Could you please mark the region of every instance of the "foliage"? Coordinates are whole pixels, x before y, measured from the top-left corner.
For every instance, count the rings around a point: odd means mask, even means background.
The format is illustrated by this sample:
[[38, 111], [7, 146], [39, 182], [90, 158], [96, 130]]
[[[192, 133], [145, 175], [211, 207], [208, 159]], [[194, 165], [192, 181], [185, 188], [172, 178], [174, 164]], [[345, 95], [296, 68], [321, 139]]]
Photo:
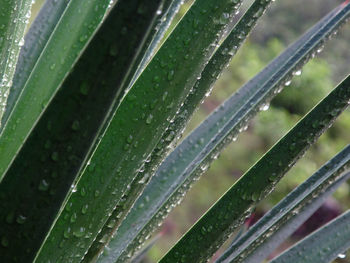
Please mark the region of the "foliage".
[[[181, 141], [181, 135], [198, 106], [210, 93], [215, 83], [273, 0], [254, 0], [244, 14], [238, 18], [241, 0], [198, 0], [184, 4], [188, 10], [174, 27], [174, 21], [182, 0], [88, 0], [46, 1], [26, 34], [25, 27], [28, 22], [31, 2], [24, 0], [16, 2], [0, 0], [0, 93], [1, 97], [0, 156], [0, 250], [3, 262], [139, 262], [157, 238], [140, 251], [146, 241], [204, 172], [230, 142], [236, 141], [238, 134], [246, 130], [251, 119], [261, 111], [267, 111], [273, 97], [272, 110], [259, 116], [255, 127], [261, 141], [270, 144], [280, 140], [242, 176], [163, 257], [159, 262], [206, 262], [244, 222], [261, 200], [268, 196], [286, 173], [333, 123], [348, 106], [350, 99], [349, 76], [327, 95], [331, 81], [327, 81], [328, 64], [315, 61], [304, 81], [310, 88], [289, 89], [279, 95], [284, 86], [289, 86], [292, 77], [300, 74], [301, 67], [321, 50], [324, 44], [347, 20], [350, 14], [350, 4], [346, 1], [330, 12], [225, 101]], [[325, 196], [336, 190], [348, 177], [348, 156], [346, 148], [283, 200], [254, 226], [258, 231], [251, 237], [252, 230], [238, 236], [219, 262], [256, 262], [271, 253], [275, 238], [284, 240], [320, 206]], [[346, 213], [278, 258], [298, 255], [304, 244], [317, 252], [308, 256], [307, 261], [325, 262], [335, 258], [340, 251], [325, 249], [318, 253], [315, 238], [323, 248], [337, 247], [338, 241], [330, 242], [325, 236], [337, 234], [329, 231], [347, 223], [349, 217]], [[249, 43], [231, 64], [232, 77], [242, 84], [252, 72], [261, 68], [269, 51], [274, 57], [282, 49], [278, 41], [267, 43], [265, 55], [256, 54]], [[278, 124], [288, 128], [310, 109], [307, 114], [286, 134], [272, 127], [267, 133], [258, 123], [280, 116]], [[338, 237], [342, 251], [349, 247], [347, 233]], [[240, 169], [259, 157], [248, 153]], [[271, 242], [272, 246], [262, 246], [260, 240]], [[230, 94], [224, 92], [218, 95], [225, 98]], [[313, 180], [321, 175], [325, 176], [321, 181]], [[328, 149], [332, 156], [338, 149]], [[336, 128], [347, 137], [340, 125]], [[299, 189], [310, 189], [305, 194]], [[244, 244], [238, 250], [236, 244]]]

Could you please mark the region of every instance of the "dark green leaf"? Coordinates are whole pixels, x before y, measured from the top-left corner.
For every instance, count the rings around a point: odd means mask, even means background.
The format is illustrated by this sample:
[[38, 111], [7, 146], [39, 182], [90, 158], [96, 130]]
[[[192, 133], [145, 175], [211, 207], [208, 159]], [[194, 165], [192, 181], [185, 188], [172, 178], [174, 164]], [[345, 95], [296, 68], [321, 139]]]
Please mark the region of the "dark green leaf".
[[[73, 190], [71, 186], [86, 160], [108, 116], [119, 99], [123, 81], [127, 76], [128, 71], [140, 50], [149, 29], [155, 21], [156, 12], [161, 2], [157, 0], [152, 2], [135, 0], [120, 0], [117, 5], [109, 14], [106, 20], [95, 36], [53, 100], [50, 104], [0, 184], [1, 199], [0, 212], [1, 219], [9, 216], [25, 218], [23, 225], [12, 222], [3, 225], [0, 230], [1, 236], [5, 236], [11, 240], [7, 248], [0, 247], [1, 254], [5, 254], [2, 259], [14, 257], [21, 248], [28, 252], [19, 255], [27, 260], [34, 257], [53, 223], [68, 193]], [[137, 13], [140, 6], [147, 3], [144, 14]], [[41, 254], [45, 262], [56, 254], [52, 253], [47, 255]], [[118, 56], [116, 52], [121, 52], [125, 56]], [[79, 212], [84, 213], [84, 208]], [[137, 14], [137, 20], [133, 15]], [[81, 190], [82, 196], [85, 190]]]
[[[45, 255], [58, 254], [57, 249], [61, 246], [63, 260], [70, 260], [78, 254], [77, 259], [85, 254], [117, 204], [157, 143], [165, 129], [170, 123], [166, 120], [173, 117], [194, 83], [199, 72], [201, 72], [206, 62], [212, 54], [225, 28], [227, 20], [231, 17], [240, 1], [222, 0], [214, 4], [209, 0], [202, 0], [194, 3], [191, 8], [177, 26], [171, 35], [162, 46], [121, 102], [93, 154], [76, 187], [77, 191], [71, 195], [67, 201], [65, 211], [61, 213], [48, 238], [52, 242], [46, 242], [42, 250]], [[208, 18], [213, 19], [213, 24], [207, 25]], [[74, 222], [67, 221], [66, 218], [74, 217]], [[86, 213], [81, 213], [82, 209], [87, 206]], [[64, 232], [68, 233], [68, 238], [64, 238]], [[222, 17], [222, 13], [229, 14]], [[79, 247], [75, 246], [78, 241]]]

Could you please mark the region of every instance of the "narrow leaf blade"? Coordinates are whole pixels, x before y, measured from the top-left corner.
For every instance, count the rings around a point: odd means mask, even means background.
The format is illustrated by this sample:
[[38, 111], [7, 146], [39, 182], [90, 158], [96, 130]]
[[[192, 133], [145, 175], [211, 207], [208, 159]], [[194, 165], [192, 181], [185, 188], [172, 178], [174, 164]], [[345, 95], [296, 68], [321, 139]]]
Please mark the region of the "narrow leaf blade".
[[[0, 25], [1, 23], [0, 32], [0, 120], [2, 119], [5, 109], [9, 92], [13, 79], [20, 50], [23, 45], [23, 38], [25, 33], [25, 29], [28, 23], [30, 15], [30, 9], [32, 4], [32, 0], [6, 1], [2, 0], [0, 3]], [[0, 129], [1, 131], [1, 124]]]
[[[9, 258], [20, 249], [26, 249], [29, 253], [23, 253], [24, 260], [28, 260], [35, 256], [37, 252], [53, 223], [68, 193], [73, 190], [72, 185], [91, 152], [106, 121], [121, 97], [121, 87], [140, 51], [151, 26], [155, 22], [156, 12], [162, 0], [147, 2], [146, 13], [134, 16], [141, 4], [145, 5], [146, 1], [132, 0], [121, 0], [110, 12], [104, 23], [91, 41], [79, 60], [46, 110], [0, 184], [2, 199], [0, 214], [1, 218], [5, 218], [9, 215], [16, 217], [25, 218], [23, 224], [9, 223], [4, 225], [0, 231], [2, 235], [12, 240], [4, 253]], [[56, 262], [55, 253], [51, 253], [41, 256], [46, 263], [52, 256]], [[27, 233], [21, 235], [17, 238], [16, 233]], [[115, 52], [121, 52], [124, 56], [119, 55]], [[125, 34], [124, 30], [128, 30], [129, 34]], [[39, 148], [41, 151], [32, 151]], [[78, 212], [84, 213], [84, 209]]]
[[5, 124], [20, 94], [24, 85], [35, 65], [46, 44], [59, 20], [64, 12], [67, 5], [70, 0], [59, 1], [53, 0], [47, 0], [44, 4], [39, 13], [34, 20], [24, 38], [24, 45], [20, 52], [13, 81], [13, 85], [11, 86], [3, 118], [1, 119], [0, 132]]
[[[108, 6], [109, 0], [71, 0], [59, 22], [30, 74], [21, 93], [0, 134], [0, 180], [2, 180], [4, 175], [33, 128], [43, 111], [51, 100], [58, 89], [92, 36], [102, 20], [106, 12]], [[75, 15], [78, 10], [80, 15]]]
[[340, 84], [277, 143], [226, 192], [214, 205], [180, 240], [163, 258], [160, 262], [172, 262], [177, 259], [179, 254], [185, 261], [192, 262], [201, 262], [207, 260], [215, 252], [218, 247], [222, 245], [232, 232], [239, 226], [250, 213], [250, 211], [256, 203], [269, 194], [277, 183], [303, 154], [334, 121], [341, 112], [348, 107], [348, 103], [350, 98], [350, 76], [349, 76]]
[[338, 257], [338, 255], [350, 248], [350, 211], [348, 211], [327, 224], [292, 247], [275, 259], [270, 262], [273, 263], [301, 263], [305, 262], [312, 263], [325, 263], [330, 262]]
[[[151, 155], [150, 161], [145, 164], [143, 171], [139, 172], [137, 176], [133, 181], [127, 194], [123, 197], [121, 202], [117, 205], [109, 219], [99, 234], [97, 240], [104, 240], [108, 241], [109, 239], [103, 237], [111, 236], [129, 211], [133, 204], [155, 172], [161, 162], [179, 138], [186, 124], [203, 98], [210, 92], [212, 86], [222, 71], [236, 52], [254, 26], [257, 20], [263, 13], [261, 10], [267, 8], [271, 1], [266, 1], [262, 3], [258, 1], [254, 3], [247, 13], [243, 17], [237, 25], [229, 25], [228, 32], [232, 31], [222, 44], [218, 49], [208, 63], [201, 74], [201, 78], [197, 80], [192, 91], [185, 100], [179, 111], [158, 143]], [[117, 257], [117, 252], [122, 250], [113, 247], [109, 257]], [[133, 251], [125, 251], [122, 253], [131, 256]], [[97, 246], [101, 246], [106, 242], [96, 241]], [[125, 259], [119, 259], [121, 262]], [[112, 258], [106, 260], [113, 260]]]
[[[239, 112], [245, 101], [253, 98], [254, 94], [261, 92], [265, 88], [272, 93], [280, 91], [281, 87], [289, 78], [295, 68], [306, 62], [308, 57], [318, 48], [331, 33], [339, 27], [338, 20], [343, 21], [347, 15], [336, 16], [343, 7], [339, 7], [328, 15], [272, 62], [261, 72], [244, 86], [234, 95], [230, 98], [177, 147], [162, 164], [142, 194], [110, 243], [111, 251], [108, 255], [101, 257], [106, 262], [113, 258], [119, 258], [122, 263], [129, 253], [143, 243], [158, 226], [169, 212], [181, 199], [195, 178], [197, 173], [203, 173], [195, 167], [187, 169], [199, 153], [204, 149], [219, 130], [226, 126], [231, 128], [235, 132], [229, 136], [233, 139], [245, 126], [247, 121], [255, 114], [258, 107], [266, 101], [266, 97], [259, 97], [254, 108]], [[212, 149], [216, 148], [215, 144]]]
[[260, 262], [269, 255], [291, 234], [318, 209], [327, 198], [343, 183], [350, 177], [348, 170], [350, 167], [350, 144], [342, 151], [328, 162], [306, 181], [294, 190], [274, 207], [246, 232], [240, 239], [233, 243], [217, 261], [217, 263], [230, 262], [256, 262]]
[[[222, 0], [218, 3], [218, 9], [211, 10], [212, 0], [204, 0], [195, 2], [170, 36], [137, 80], [135, 84], [125, 96], [113, 116], [89, 162], [89, 167], [85, 168], [77, 185], [77, 191], [71, 195], [67, 201], [65, 211], [60, 215], [51, 232], [51, 236], [57, 237], [54, 242], [46, 242], [42, 251], [56, 251], [64, 233], [68, 227], [74, 232], [85, 232], [85, 234], [75, 235], [65, 240], [61, 246], [63, 260], [68, 260], [76, 254], [79, 249], [79, 255], [83, 256], [94, 240], [118, 202], [155, 146], [168, 124], [167, 118], [174, 116], [178, 107], [185, 98], [196, 79], [197, 74], [203, 69], [205, 62], [212, 54], [216, 44], [225, 29], [225, 24], [218, 20], [223, 12], [233, 14], [238, 1]], [[206, 26], [206, 30], [193, 30], [193, 27], [204, 27], [209, 16], [215, 20], [210, 27]], [[77, 215], [73, 223], [66, 222], [67, 213], [69, 217]], [[89, 208], [84, 215], [80, 210], [88, 203]], [[82, 189], [89, 189], [84, 196], [80, 194]], [[209, 14], [200, 12], [204, 9], [213, 11]], [[186, 39], [190, 39], [193, 45], [187, 45]], [[94, 227], [88, 230], [85, 226], [90, 225]], [[75, 245], [77, 241], [80, 245], [77, 249]], [[193, 18], [198, 19], [194, 25]], [[96, 196], [96, 191], [100, 193]]]

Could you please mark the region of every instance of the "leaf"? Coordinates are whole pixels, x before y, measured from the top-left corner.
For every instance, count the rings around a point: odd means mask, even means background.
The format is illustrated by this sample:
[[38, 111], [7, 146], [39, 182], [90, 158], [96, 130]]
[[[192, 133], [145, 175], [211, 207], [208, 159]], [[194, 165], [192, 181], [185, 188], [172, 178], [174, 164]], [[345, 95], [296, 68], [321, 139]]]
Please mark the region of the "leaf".
[[[195, 2], [170, 36], [121, 102], [89, 161], [89, 166], [84, 169], [76, 187], [77, 191], [71, 195], [67, 201], [65, 211], [60, 214], [48, 238], [52, 242], [46, 242], [41, 253], [47, 255], [55, 254], [63, 257], [63, 261], [70, 260], [76, 254], [79, 261], [89, 248], [116, 205], [157, 143], [168, 124], [167, 118], [174, 116], [178, 107], [182, 102], [196, 79], [197, 74], [203, 69], [205, 61], [210, 57], [225, 28], [226, 23], [219, 19], [223, 13], [233, 14], [237, 4], [229, 0], [221, 0], [217, 3], [218, 9], [212, 9], [212, 1], [208, 0]], [[206, 26], [204, 30], [196, 30], [197, 27], [202, 29], [207, 23], [208, 17], [215, 20], [210, 26]], [[74, 222], [69, 222], [64, 218], [70, 218], [74, 216]], [[81, 213], [82, 209], [87, 206], [86, 213]], [[65, 230], [67, 234], [68, 238], [64, 238]], [[60, 246], [61, 253], [56, 252]], [[79, 247], [75, 246], [78, 241]], [[208, 11], [203, 13], [203, 9]], [[87, 226], [91, 225], [91, 229]]]
[[24, 38], [24, 44], [20, 52], [12, 85], [9, 94], [4, 114], [1, 120], [0, 131], [6, 122], [17, 100], [24, 85], [35, 65], [47, 42], [64, 11], [67, 5], [70, 0], [59, 1], [53, 0], [47, 0], [44, 4], [36, 18], [33, 22]]
[[287, 262], [300, 263], [304, 262], [313, 263], [325, 263], [330, 262], [335, 259], [346, 250], [350, 248], [350, 211], [348, 211], [330, 222], [329, 223], [299, 242], [275, 259], [270, 262], [273, 263], [289, 263]]
[[[23, 253], [24, 260], [28, 260], [34, 257], [52, 225], [68, 193], [73, 190], [71, 186], [85, 162], [100, 134], [104, 124], [121, 96], [123, 82], [141, 50], [150, 28], [155, 21], [156, 13], [161, 1], [120, 0], [117, 6], [111, 10], [104, 23], [91, 41], [72, 71], [68, 76], [29, 137], [0, 184], [1, 199], [0, 210], [0, 217], [5, 219], [9, 215], [14, 221], [18, 217], [25, 219], [22, 225], [10, 221], [0, 229], [0, 235], [13, 240], [5, 250], [6, 257], [17, 255], [19, 249], [26, 249], [28, 253]], [[145, 10], [144, 15], [137, 12], [141, 4]], [[118, 56], [116, 52], [120, 52], [125, 56]], [[15, 233], [26, 233], [18, 237]], [[130, 33], [125, 35], [125, 29]], [[133, 16], [137, 13], [137, 19]], [[41, 149], [36, 151], [32, 149]]]
[[175, 16], [178, 12], [180, 8], [183, 3], [183, 0], [166, 0], [163, 6], [162, 10], [157, 11], [162, 14], [153, 30], [153, 34], [150, 34], [150, 38], [147, 42], [149, 41], [149, 45], [147, 45], [147, 49], [142, 59], [138, 65], [136, 72], [131, 81], [129, 86], [131, 87], [142, 72], [145, 68], [155, 53], [159, 45]]
[[350, 167], [350, 144], [348, 146], [328, 162], [307, 180], [293, 191], [275, 206], [245, 233], [242, 237], [232, 244], [216, 262], [218, 263], [229, 262], [260, 262], [273, 252], [282, 242], [310, 217], [335, 190], [350, 177], [350, 173], [348, 171]]
[[158, 240], [160, 237], [160, 235], [156, 235], [152, 240], [150, 240], [148, 244], [138, 253], [131, 259], [130, 263], [138, 263], [142, 262], [142, 261], [145, 257], [147, 253], [154, 245]]
[[[350, 97], [350, 76], [349, 76], [339, 85], [311, 111], [291, 130], [277, 143], [224, 194], [216, 203], [180, 240], [163, 258], [160, 262], [171, 262], [178, 260], [179, 255], [184, 262], [202, 262], [207, 260], [216, 250], [243, 221], [250, 213], [250, 211], [256, 203], [269, 194], [277, 183], [294, 164], [328, 127], [334, 122], [336, 118], [343, 110], [347, 108]], [[210, 143], [216, 143], [215, 138]], [[224, 128], [220, 133], [225, 132]]]
[[[98, 241], [104, 237], [112, 235], [119, 225], [156, 170], [166, 154], [172, 149], [174, 144], [179, 138], [185, 126], [200, 102], [202, 101], [203, 97], [207, 96], [216, 80], [245, 39], [254, 26], [257, 20], [270, 3], [270, 0], [263, 3], [256, 1], [235, 27], [232, 30], [233, 24], [229, 26], [232, 28], [226, 31], [232, 31], [215, 53], [208, 63], [201, 74], [201, 78], [197, 80], [191, 93], [189, 94], [179, 112], [171, 122], [169, 127], [152, 153], [150, 161], [146, 163], [144, 169], [137, 176], [131, 185], [128, 193], [122, 198], [122, 202], [117, 206], [99, 235]], [[117, 260], [124, 263], [126, 256], [130, 257], [139, 246], [140, 242], [131, 249], [124, 250], [127, 243], [122, 241], [116, 241], [118, 247], [112, 246], [111, 253], [108, 254], [108, 258], [100, 260], [113, 261], [123, 252], [123, 256]], [[118, 231], [115, 239], [118, 240], [120, 236]], [[131, 221], [134, 223], [135, 217]]]
[[[145, 45], [145, 52], [141, 62], [139, 64], [135, 63], [138, 67], [132, 79], [128, 85], [131, 86], [138, 77], [145, 67], [149, 61], [158, 46], [159, 43], [173, 19], [179, 10], [180, 7], [183, 2], [182, 0], [178, 0], [174, 1], [166, 1], [161, 9], [163, 9], [162, 13], [165, 13], [158, 20], [153, 29], [153, 31], [149, 36], [145, 43], [150, 42], [148, 45]], [[117, 206], [107, 222], [103, 228], [99, 233], [95, 241], [94, 241], [85, 257], [83, 262], [88, 261], [92, 258], [96, 259], [96, 258], [101, 252], [105, 247], [106, 243], [109, 239], [108, 236], [112, 234], [119, 225], [122, 219], [126, 216], [119, 212], [119, 207], [124, 207], [125, 215], [133, 204], [135, 200], [139, 194], [140, 190], [139, 188], [143, 189], [143, 184], [139, 184], [137, 179], [137, 187], [131, 187], [131, 191], [127, 194], [133, 198], [122, 198], [122, 203]], [[105, 242], [101, 242], [101, 240], [105, 240]], [[158, 9], [157, 13], [160, 11]]]
[[19, 53], [24, 40], [23, 39], [24, 33], [30, 17], [30, 9], [32, 4], [32, 0], [9, 1], [1, 0], [0, 3], [0, 71], [0, 121], [6, 108], [7, 99], [14, 75]]
[[[103, 18], [108, 6], [109, 0], [71, 0], [66, 8], [64, 13], [60, 19], [39, 58], [25, 83], [20, 95], [1, 132], [0, 137], [0, 180], [2, 180], [4, 175], [28, 136], [33, 127], [42, 113], [57, 91], [60, 85], [85, 47]], [[75, 14], [79, 11], [79, 15]]]
[[[122, 263], [128, 254], [144, 242], [163, 220], [173, 207], [177, 205], [198, 175], [205, 171], [207, 165], [195, 159], [199, 153], [218, 151], [227, 143], [235, 139], [238, 133], [244, 129], [246, 122], [256, 114], [260, 106], [266, 104], [269, 98], [281, 90], [283, 84], [289, 80], [291, 73], [305, 63], [331, 33], [337, 29], [346, 16], [340, 11], [343, 7], [339, 7], [328, 15], [272, 62], [261, 72], [244, 86], [234, 95], [230, 98], [177, 147], [165, 160], [149, 183], [129, 214], [120, 227], [115, 237], [110, 243], [111, 251], [108, 255], [101, 258], [106, 261], [118, 258]], [[214, 136], [218, 138], [231, 138], [223, 144], [209, 144]], [[232, 131], [228, 134], [216, 134], [225, 127]], [[115, 219], [118, 212], [116, 210], [110, 219]], [[218, 155], [214, 153], [210, 160]], [[252, 101], [253, 107], [249, 106]], [[202, 160], [207, 161], [204, 156]], [[131, 190], [136, 185], [132, 185]], [[261, 92], [265, 95], [260, 96]]]

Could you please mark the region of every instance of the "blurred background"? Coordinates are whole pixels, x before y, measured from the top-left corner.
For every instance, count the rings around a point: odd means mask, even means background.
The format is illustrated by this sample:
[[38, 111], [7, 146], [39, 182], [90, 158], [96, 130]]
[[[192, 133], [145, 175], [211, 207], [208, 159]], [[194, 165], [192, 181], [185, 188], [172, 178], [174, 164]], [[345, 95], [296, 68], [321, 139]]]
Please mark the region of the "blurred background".
[[[186, 196], [181, 205], [173, 210], [160, 229], [160, 237], [148, 252], [147, 257], [141, 262], [146, 263], [156, 262], [225, 191], [276, 142], [306, 113], [338, 83], [349, 73], [350, 59], [350, 25], [348, 23], [338, 32], [337, 36], [327, 43], [322, 53], [303, 68], [301, 76], [294, 77], [291, 85], [285, 88], [272, 102], [269, 110], [262, 112], [251, 122], [247, 131], [238, 136], [238, 140], [229, 145], [202, 178], [197, 182]], [[343, 1], [341, 0], [276, 0], [262, 18], [248, 40], [235, 57], [225, 72], [216, 84], [211, 95], [204, 102], [194, 116], [186, 131], [185, 136], [194, 128], [223, 101], [257, 73], [285, 48], [328, 12]], [[350, 112], [348, 109], [335, 123], [291, 170], [278, 185], [275, 191], [266, 199], [259, 204], [248, 224], [253, 223], [295, 187], [311, 175], [322, 165], [350, 142]], [[311, 218], [270, 256], [273, 257], [289, 246], [350, 207], [349, 184], [344, 184], [338, 190]], [[190, 6], [192, 0], [184, 2], [172, 28]], [[33, 10], [33, 18], [44, 0], [37, 0]], [[239, 17], [253, 0], [246, 0], [242, 6]], [[350, 262], [350, 252], [344, 259], [338, 258], [336, 262]], [[222, 248], [214, 257], [220, 255]]]

